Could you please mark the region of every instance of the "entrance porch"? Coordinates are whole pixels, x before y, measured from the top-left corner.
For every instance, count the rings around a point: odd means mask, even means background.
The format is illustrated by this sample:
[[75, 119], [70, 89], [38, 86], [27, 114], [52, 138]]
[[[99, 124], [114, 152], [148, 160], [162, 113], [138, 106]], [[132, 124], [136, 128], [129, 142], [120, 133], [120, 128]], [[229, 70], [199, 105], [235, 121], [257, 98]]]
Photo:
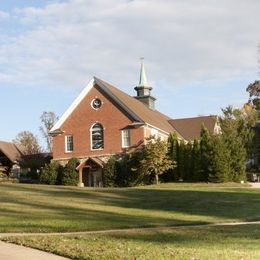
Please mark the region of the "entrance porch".
[[88, 187], [101, 187], [103, 186], [102, 177], [102, 173], [104, 165], [104, 163], [101, 159], [94, 157], [89, 157], [81, 162], [79, 166], [76, 168], [79, 172], [79, 181], [78, 186], [81, 187], [87, 186]]

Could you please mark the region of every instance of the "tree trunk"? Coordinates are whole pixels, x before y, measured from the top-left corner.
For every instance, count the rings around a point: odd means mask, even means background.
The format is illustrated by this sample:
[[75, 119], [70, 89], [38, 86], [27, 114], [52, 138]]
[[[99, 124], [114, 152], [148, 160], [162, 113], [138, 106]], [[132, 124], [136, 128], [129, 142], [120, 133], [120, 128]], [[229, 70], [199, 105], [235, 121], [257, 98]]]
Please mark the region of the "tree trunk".
[[156, 182], [156, 184], [159, 184], [158, 174], [155, 174]]

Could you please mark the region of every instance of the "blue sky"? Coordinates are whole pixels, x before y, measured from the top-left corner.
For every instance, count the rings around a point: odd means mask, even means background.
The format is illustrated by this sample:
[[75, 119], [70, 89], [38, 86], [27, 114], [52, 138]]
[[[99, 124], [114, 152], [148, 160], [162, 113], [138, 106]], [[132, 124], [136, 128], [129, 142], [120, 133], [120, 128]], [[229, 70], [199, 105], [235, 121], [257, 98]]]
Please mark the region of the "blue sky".
[[135, 95], [134, 88], [138, 83], [140, 66], [140, 57], [145, 57], [145, 63], [148, 80], [153, 88], [153, 94], [157, 99], [155, 108], [174, 118], [221, 113], [221, 108], [231, 105], [238, 107], [247, 101], [248, 96], [245, 90], [248, 84], [259, 78], [257, 60], [260, 56], [256, 49], [260, 42], [259, 17], [260, 0], [208, 0], [165, 0], [161, 1], [153, 0], [71, 0], [65, 1], [9, 0], [0, 2], [0, 77], [1, 103], [0, 115], [1, 119], [0, 140], [11, 141], [20, 131], [29, 130], [41, 138], [39, 131], [40, 117], [43, 111], [54, 111], [59, 117], [63, 113], [94, 75], [109, 82], [131, 95]]

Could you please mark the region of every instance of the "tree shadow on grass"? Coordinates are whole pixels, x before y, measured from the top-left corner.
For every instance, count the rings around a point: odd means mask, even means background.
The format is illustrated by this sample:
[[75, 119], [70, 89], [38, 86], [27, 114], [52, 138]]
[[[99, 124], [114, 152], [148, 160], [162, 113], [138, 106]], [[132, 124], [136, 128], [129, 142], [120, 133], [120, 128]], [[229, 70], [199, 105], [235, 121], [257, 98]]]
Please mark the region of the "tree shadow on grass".
[[[158, 227], [168, 225], [189, 225], [206, 223], [201, 221], [188, 221], [177, 219], [152, 216], [136, 216], [120, 213], [108, 212], [97, 210], [87, 209], [89, 210], [79, 209], [74, 207], [54, 206], [42, 206], [27, 202], [19, 202], [25, 207], [29, 206], [35, 208], [36, 212], [23, 211], [12, 209], [1, 209], [0, 233], [9, 232], [60, 232], [81, 231], [96, 230], [119, 229], [138, 227]], [[37, 213], [37, 208], [41, 211]]]
[[[108, 229], [141, 226], [174, 225], [201, 223], [236, 220], [238, 221], [247, 220], [256, 220], [260, 219], [260, 191], [244, 189], [212, 188], [192, 190], [192, 187], [184, 189], [180, 186], [173, 189], [134, 188], [132, 189], [83, 189], [71, 187], [63, 187], [36, 185], [10, 185], [3, 185], [8, 192], [3, 194], [0, 198], [0, 203], [6, 203], [14, 207], [9, 208], [2, 207], [0, 216], [5, 215], [6, 220], [9, 217], [13, 222], [8, 224], [9, 230], [30, 230], [30, 232], [40, 230], [45, 232], [50, 231], [64, 231]], [[8, 230], [5, 223], [0, 221], [0, 230]], [[180, 220], [180, 214], [185, 217]], [[12, 197], [12, 191], [16, 193]], [[99, 206], [98, 210], [94, 206]], [[112, 209], [108, 207], [117, 207]]]
[[192, 227], [170, 228], [166, 228], [153, 231], [149, 230], [143, 230], [131, 232], [127, 232], [107, 234], [106, 236], [120, 241], [139, 241], [155, 243], [159, 243], [164, 245], [174, 243], [175, 246], [181, 245], [182, 246], [201, 246], [203, 243], [203, 246], [212, 246], [215, 244], [222, 244], [226, 246], [233, 244], [237, 244], [239, 247], [243, 248], [250, 247], [259, 249], [260, 232], [259, 225], [240, 225], [238, 226], [225, 226], [203, 227]]

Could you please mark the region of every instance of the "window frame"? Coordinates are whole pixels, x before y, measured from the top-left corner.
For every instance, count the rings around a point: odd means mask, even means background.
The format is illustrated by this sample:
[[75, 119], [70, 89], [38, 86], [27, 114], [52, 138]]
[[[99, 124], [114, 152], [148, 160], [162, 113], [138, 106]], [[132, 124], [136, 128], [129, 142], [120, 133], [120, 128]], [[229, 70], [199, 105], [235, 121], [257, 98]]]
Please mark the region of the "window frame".
[[[121, 131], [122, 141], [122, 148], [127, 148], [131, 146], [131, 133], [130, 129], [124, 129]], [[126, 134], [127, 132], [127, 136]]]
[[[65, 138], [65, 153], [72, 153], [74, 149], [74, 144], [73, 135], [66, 135]], [[68, 149], [69, 148], [71, 149]]]
[[[90, 129], [90, 145], [91, 151], [96, 151], [103, 150], [104, 148], [104, 128], [102, 124], [98, 122], [97, 122], [93, 124]], [[93, 128], [97, 125], [99, 125], [101, 128], [102, 140], [101, 138], [102, 142], [102, 147], [98, 148], [93, 148]]]

